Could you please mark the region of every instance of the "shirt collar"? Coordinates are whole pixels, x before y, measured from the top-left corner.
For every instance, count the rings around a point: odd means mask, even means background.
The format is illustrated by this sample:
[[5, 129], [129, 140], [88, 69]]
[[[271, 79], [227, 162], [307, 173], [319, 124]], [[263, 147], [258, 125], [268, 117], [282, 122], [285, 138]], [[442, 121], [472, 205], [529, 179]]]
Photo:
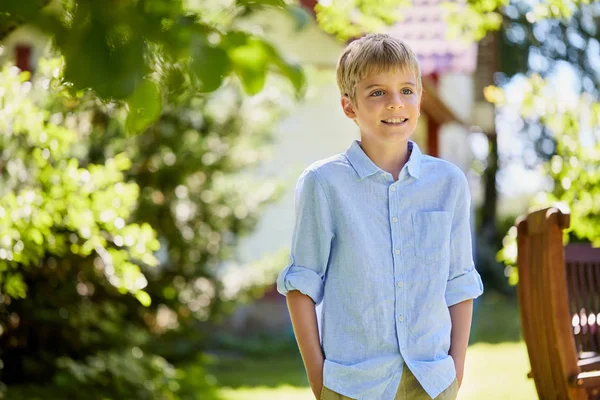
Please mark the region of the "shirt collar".
[[[361, 179], [363, 179], [379, 172], [385, 172], [376, 165], [373, 162], [362, 149], [360, 140], [354, 140], [345, 153], [352, 166]], [[417, 179], [419, 178], [420, 168], [420, 163], [422, 154], [417, 144], [412, 141], [408, 141], [408, 149], [411, 153], [407, 164], [408, 173], [413, 177]]]

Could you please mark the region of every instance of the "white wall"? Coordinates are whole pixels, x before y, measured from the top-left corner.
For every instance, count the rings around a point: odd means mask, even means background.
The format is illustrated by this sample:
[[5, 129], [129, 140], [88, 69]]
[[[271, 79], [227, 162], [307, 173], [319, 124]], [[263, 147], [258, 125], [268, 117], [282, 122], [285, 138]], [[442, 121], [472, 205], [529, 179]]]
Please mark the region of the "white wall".
[[344, 115], [339, 104], [339, 93], [332, 71], [321, 71], [321, 74], [331, 75], [330, 83], [312, 87], [310, 95], [286, 118], [276, 128], [276, 145], [272, 160], [260, 170], [262, 174], [286, 178], [287, 188], [280, 202], [270, 206], [260, 221], [256, 230], [251, 237], [243, 240], [238, 250], [242, 260], [246, 261], [258, 259], [263, 255], [290, 246], [294, 221], [294, 195], [295, 183], [301, 171], [313, 162], [345, 151], [354, 139], [359, 138], [359, 131], [355, 124]]
[[455, 114], [465, 125], [457, 123], [444, 124], [440, 129], [439, 143], [440, 145], [440, 157], [452, 162], [460, 167], [463, 171], [467, 171], [470, 167], [473, 157], [472, 151], [468, 139], [474, 101], [474, 81], [472, 76], [467, 74], [450, 73], [440, 76], [438, 88], [438, 93], [440, 98]]
[[238, 251], [241, 261], [259, 260], [264, 255], [290, 246], [294, 222], [294, 194], [296, 181], [301, 171], [313, 162], [345, 151], [354, 139], [359, 137], [358, 127], [343, 114], [340, 104], [340, 96], [335, 77], [335, 66], [344, 44], [320, 30], [313, 19], [302, 31], [295, 30], [294, 18], [280, 11], [270, 9], [253, 15], [241, 24], [246, 28], [258, 30], [286, 57], [307, 67], [308, 88], [306, 97], [291, 114], [280, 122], [276, 129], [275, 146], [272, 160], [260, 169], [260, 174], [285, 178], [287, 189], [278, 203], [270, 206], [260, 220], [256, 230], [252, 235], [241, 242]]

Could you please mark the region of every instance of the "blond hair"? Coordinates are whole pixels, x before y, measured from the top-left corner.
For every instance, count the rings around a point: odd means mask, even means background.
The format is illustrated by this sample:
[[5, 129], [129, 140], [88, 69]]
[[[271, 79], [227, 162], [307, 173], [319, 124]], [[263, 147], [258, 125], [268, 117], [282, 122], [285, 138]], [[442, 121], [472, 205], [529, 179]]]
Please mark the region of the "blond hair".
[[358, 83], [370, 74], [396, 70], [398, 69], [413, 73], [416, 80], [417, 89], [420, 93], [422, 87], [420, 69], [417, 58], [413, 51], [403, 42], [386, 34], [369, 34], [348, 44], [342, 53], [337, 64], [337, 83], [342, 95], [348, 97], [354, 103]]

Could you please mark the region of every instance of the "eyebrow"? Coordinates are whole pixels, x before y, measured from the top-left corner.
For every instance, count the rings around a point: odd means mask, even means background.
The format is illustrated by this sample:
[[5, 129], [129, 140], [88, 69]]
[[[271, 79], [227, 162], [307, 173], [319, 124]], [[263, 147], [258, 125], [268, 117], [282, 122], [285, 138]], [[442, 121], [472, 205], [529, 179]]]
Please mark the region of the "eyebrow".
[[[385, 85], [377, 83], [370, 85], [369, 86], [364, 89], [367, 90], [368, 90], [375, 87], [385, 86]], [[411, 81], [406, 81], [408, 82], [403, 82], [399, 85], [409, 85], [415, 87], [415, 84]]]

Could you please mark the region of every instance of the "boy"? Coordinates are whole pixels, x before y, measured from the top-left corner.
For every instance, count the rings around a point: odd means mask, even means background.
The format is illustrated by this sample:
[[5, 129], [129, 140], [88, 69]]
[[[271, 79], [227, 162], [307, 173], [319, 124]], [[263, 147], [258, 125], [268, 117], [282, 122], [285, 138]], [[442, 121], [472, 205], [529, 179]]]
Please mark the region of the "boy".
[[[469, 219], [470, 197], [467, 181], [461, 170], [448, 162], [422, 154], [417, 145], [409, 139], [417, 124], [422, 91], [420, 69], [414, 53], [402, 42], [386, 35], [371, 34], [349, 44], [338, 61], [337, 76], [343, 112], [359, 126], [361, 139], [354, 141], [346, 152], [312, 164], [300, 176], [296, 189], [296, 219], [289, 265], [278, 275], [278, 291], [286, 296], [292, 322], [311, 388], [317, 399], [391, 400], [396, 399], [455, 399], [461, 383], [472, 315], [472, 300], [483, 292], [481, 280], [473, 265]], [[319, 336], [315, 305], [322, 307]]]

